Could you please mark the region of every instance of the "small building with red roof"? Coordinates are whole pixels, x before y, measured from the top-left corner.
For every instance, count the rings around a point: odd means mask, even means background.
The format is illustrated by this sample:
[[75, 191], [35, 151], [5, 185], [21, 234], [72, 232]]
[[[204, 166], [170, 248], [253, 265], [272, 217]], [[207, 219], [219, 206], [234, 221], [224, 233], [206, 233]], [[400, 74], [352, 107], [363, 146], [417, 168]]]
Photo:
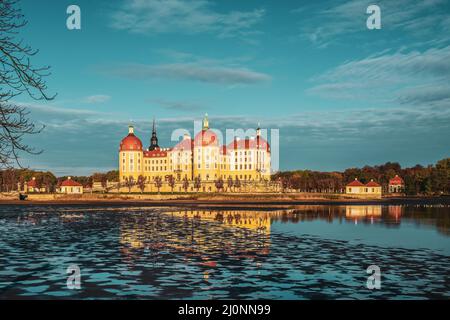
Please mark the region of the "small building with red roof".
[[32, 177], [32, 179], [25, 183], [24, 186], [23, 191], [27, 193], [38, 193], [47, 192], [47, 188], [44, 186], [40, 185], [36, 179], [36, 177]]
[[70, 194], [83, 194], [83, 185], [74, 180], [69, 176], [66, 180], [62, 181], [57, 189], [58, 194], [59, 193]]
[[346, 194], [358, 196], [371, 197], [381, 198], [382, 190], [381, 186], [372, 179], [366, 184], [361, 183], [356, 177], [355, 180], [352, 181], [346, 185]]
[[35, 177], [32, 177], [32, 179], [26, 183], [26, 192], [28, 193], [32, 193], [39, 192], [40, 190], [37, 182]]
[[403, 193], [405, 189], [405, 184], [403, 179], [397, 175], [389, 180], [388, 190], [389, 188], [389, 193]]

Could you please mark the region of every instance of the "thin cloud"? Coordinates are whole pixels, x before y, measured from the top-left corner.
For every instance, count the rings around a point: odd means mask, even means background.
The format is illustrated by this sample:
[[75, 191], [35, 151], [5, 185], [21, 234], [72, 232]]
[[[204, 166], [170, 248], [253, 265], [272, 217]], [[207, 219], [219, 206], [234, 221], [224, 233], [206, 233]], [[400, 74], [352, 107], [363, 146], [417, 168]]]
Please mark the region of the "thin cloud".
[[386, 53], [344, 63], [316, 77], [312, 81], [320, 83], [307, 90], [308, 93], [326, 97], [347, 99], [351, 98], [362, 99], [396, 101], [403, 103], [426, 103], [430, 101], [446, 100], [450, 95], [450, 86], [446, 85], [450, 80], [450, 46], [442, 48], [433, 48], [422, 52], [417, 50], [406, 52]]
[[197, 112], [203, 110], [205, 110], [205, 106], [201, 104], [192, 102], [180, 101], [172, 101], [160, 99], [153, 99], [148, 102], [153, 103], [158, 105], [167, 110], [185, 112]]
[[185, 1], [179, 0], [128, 0], [113, 13], [111, 27], [116, 29], [129, 31], [133, 33], [151, 34], [168, 33], [178, 33], [189, 34], [208, 33], [213, 34], [220, 38], [233, 37], [241, 36], [245, 38], [250, 30], [262, 20], [265, 14], [265, 9], [256, 9], [249, 11], [232, 11], [225, 13], [220, 13], [215, 10], [215, 5], [212, 1], [200, 0]]
[[117, 76], [134, 79], [161, 79], [184, 80], [227, 85], [254, 84], [268, 82], [272, 79], [269, 75], [251, 70], [246, 68], [211, 65], [202, 65], [195, 63], [175, 63], [171, 64], [152, 65], [138, 64], [134, 64], [105, 70], [104, 72]]
[[85, 98], [82, 100], [86, 103], [93, 104], [100, 103], [104, 103], [110, 100], [112, 98], [108, 95], [99, 94], [97, 95], [92, 95]]
[[327, 4], [328, 9], [323, 10], [323, 6], [305, 5], [291, 11], [293, 14], [304, 15], [300, 29], [300, 38], [308, 40], [319, 47], [325, 47], [340, 42], [343, 37], [358, 36], [360, 40], [364, 42], [364, 37], [361, 32], [366, 31], [367, 7], [372, 4], [378, 5], [381, 9], [382, 32], [385, 31], [389, 32], [393, 40], [397, 40], [393, 34], [394, 31], [401, 31], [401, 37], [409, 36], [427, 43], [444, 44], [450, 40], [448, 29], [450, 22], [448, 12], [448, 3], [444, 0], [399, 0], [395, 1], [385, 0], [380, 0], [375, 3], [370, 0], [352, 0], [337, 4], [331, 1]]

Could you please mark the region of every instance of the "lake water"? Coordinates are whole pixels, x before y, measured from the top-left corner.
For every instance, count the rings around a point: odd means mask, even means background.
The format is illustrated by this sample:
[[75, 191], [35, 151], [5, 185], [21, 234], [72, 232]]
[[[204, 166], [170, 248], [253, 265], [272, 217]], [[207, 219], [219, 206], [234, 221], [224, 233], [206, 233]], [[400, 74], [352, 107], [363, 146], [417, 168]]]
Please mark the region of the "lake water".
[[[7, 299], [203, 299], [450, 299], [450, 207], [446, 205], [418, 206], [300, 206], [287, 210], [234, 210], [107, 206], [0, 206], [0, 299]], [[379, 289], [367, 289], [367, 267], [377, 265], [381, 272]], [[80, 271], [80, 289], [68, 289], [67, 278], [77, 267]]]

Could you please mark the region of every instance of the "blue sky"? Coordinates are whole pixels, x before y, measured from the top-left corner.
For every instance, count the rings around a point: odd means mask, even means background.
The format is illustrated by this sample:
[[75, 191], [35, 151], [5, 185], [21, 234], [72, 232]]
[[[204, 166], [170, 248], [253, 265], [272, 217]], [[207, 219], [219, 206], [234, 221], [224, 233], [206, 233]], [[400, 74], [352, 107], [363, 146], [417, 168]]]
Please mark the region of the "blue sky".
[[[87, 174], [116, 168], [119, 141], [127, 132], [127, 124], [132, 120], [144, 144], [148, 145], [153, 115], [157, 119], [160, 144], [171, 147], [170, 134], [176, 128], [193, 129], [193, 120], [200, 120], [206, 111], [210, 116], [211, 126], [219, 129], [255, 127], [259, 121], [264, 128], [280, 130], [280, 169], [341, 170], [350, 167], [397, 161], [404, 165], [429, 164], [450, 155], [450, 1], [432, 0], [400, 1], [287, 1], [251, 0], [243, 1], [171, 0], [83, 1], [21, 0], [21, 7], [29, 23], [20, 35], [29, 44], [40, 51], [33, 61], [34, 65], [50, 65], [53, 73], [47, 80], [50, 93], [59, 94], [52, 102], [33, 101], [25, 96], [18, 96], [15, 101], [29, 107], [32, 119], [47, 126], [42, 133], [26, 140], [44, 153], [36, 156], [23, 155], [24, 164], [33, 168], [53, 170], [56, 174]], [[81, 7], [82, 30], [66, 29], [66, 8], [73, 3]], [[382, 30], [368, 30], [366, 8], [373, 2], [381, 7]]]

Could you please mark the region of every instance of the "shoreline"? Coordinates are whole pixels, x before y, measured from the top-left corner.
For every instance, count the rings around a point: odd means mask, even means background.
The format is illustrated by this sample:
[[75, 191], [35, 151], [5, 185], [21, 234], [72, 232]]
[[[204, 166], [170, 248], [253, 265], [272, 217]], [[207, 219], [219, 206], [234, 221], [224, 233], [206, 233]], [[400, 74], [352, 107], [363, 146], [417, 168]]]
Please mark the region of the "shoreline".
[[237, 199], [229, 199], [225, 200], [221, 199], [175, 199], [155, 200], [133, 199], [64, 199], [42, 200], [14, 200], [10, 199], [0, 200], [0, 206], [53, 206], [70, 205], [93, 206], [137, 206], [160, 207], [219, 207], [242, 208], [250, 207], [255, 208], [286, 208], [304, 205], [450, 205], [450, 197], [396, 197], [394, 198], [370, 199], [276, 199], [258, 200], [241, 198]]

